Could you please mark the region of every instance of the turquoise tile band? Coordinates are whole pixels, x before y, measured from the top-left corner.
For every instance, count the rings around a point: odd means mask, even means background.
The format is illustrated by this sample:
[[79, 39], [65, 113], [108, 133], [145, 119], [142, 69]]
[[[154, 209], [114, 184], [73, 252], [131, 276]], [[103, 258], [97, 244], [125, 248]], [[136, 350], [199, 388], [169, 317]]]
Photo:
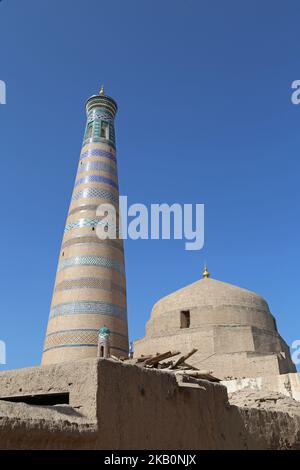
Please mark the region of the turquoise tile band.
[[94, 256], [78, 256], [69, 258], [64, 260], [59, 263], [58, 268], [58, 272], [71, 267], [78, 266], [96, 266], [115, 269], [117, 271], [124, 274], [124, 267], [122, 264], [115, 260], [101, 256]]
[[67, 315], [88, 314], [104, 315], [113, 316], [119, 318], [123, 320], [126, 320], [127, 313], [126, 309], [113, 304], [102, 301], [79, 301], [73, 302], [62, 303], [55, 306], [51, 308], [50, 314], [50, 318]]
[[64, 233], [66, 233], [73, 229], [77, 228], [88, 227], [95, 227], [98, 225], [111, 226], [115, 227], [115, 225], [109, 224], [104, 220], [105, 221], [98, 219], [100, 218], [96, 218], [92, 219], [79, 219], [73, 222], [66, 225], [65, 228]]

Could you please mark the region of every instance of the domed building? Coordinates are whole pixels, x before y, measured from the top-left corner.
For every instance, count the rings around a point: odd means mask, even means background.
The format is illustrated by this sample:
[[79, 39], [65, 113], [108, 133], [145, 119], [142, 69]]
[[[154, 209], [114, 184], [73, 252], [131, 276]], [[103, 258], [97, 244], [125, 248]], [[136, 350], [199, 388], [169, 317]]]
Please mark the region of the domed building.
[[260, 296], [245, 289], [210, 278], [206, 267], [202, 279], [176, 291], [158, 301], [152, 309], [151, 317], [146, 326], [146, 337], [135, 342], [135, 356], [160, 353], [170, 350], [178, 350], [182, 353], [186, 353], [196, 347], [197, 351], [187, 362], [198, 368], [212, 371], [214, 375], [222, 379], [249, 377], [258, 377], [296, 372], [295, 366], [291, 360], [289, 348], [278, 332], [275, 319], [269, 309], [267, 302]]

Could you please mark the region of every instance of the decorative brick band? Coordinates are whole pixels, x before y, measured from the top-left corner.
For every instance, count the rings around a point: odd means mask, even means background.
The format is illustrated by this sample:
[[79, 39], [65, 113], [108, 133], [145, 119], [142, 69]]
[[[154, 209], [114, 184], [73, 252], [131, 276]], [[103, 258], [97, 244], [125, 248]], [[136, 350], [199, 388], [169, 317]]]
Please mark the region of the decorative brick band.
[[87, 205], [82, 205], [78, 206], [73, 209], [69, 211], [69, 216], [75, 213], [83, 211], [94, 211], [96, 212], [99, 205], [85, 204]]
[[[71, 329], [69, 330], [63, 330], [52, 333], [46, 336], [44, 347], [44, 351], [58, 347], [83, 346], [97, 346], [98, 342], [98, 329]], [[113, 331], [111, 331], [112, 341], [117, 340], [118, 338], [127, 340], [127, 336]], [[115, 347], [111, 345], [112, 348], [127, 352], [126, 350], [121, 348]]]
[[126, 320], [127, 313], [126, 308], [119, 307], [119, 306], [102, 301], [79, 301], [73, 302], [62, 303], [55, 306], [51, 309], [50, 314], [50, 318], [60, 316], [82, 314], [88, 314], [105, 315], [112, 316], [118, 318], [122, 320]]
[[103, 176], [95, 175], [88, 175], [88, 176], [81, 178], [75, 182], [74, 188], [82, 184], [86, 184], [91, 182], [95, 182], [102, 183], [109, 185], [117, 189], [118, 189], [118, 184], [109, 178]]
[[111, 152], [100, 149], [92, 149], [82, 153], [80, 157], [80, 160], [91, 156], [95, 156], [104, 157], [116, 162], [116, 158], [114, 154]]
[[90, 277], [80, 277], [82, 278], [77, 278], [65, 280], [56, 285], [55, 291], [58, 292], [75, 289], [86, 288], [90, 288], [103, 290], [112, 292], [115, 291], [122, 293], [124, 295], [126, 295], [126, 290], [121, 286], [109, 280], [100, 278]]
[[121, 244], [119, 240], [112, 240], [108, 239], [104, 240], [98, 238], [96, 234], [94, 235], [96, 236], [79, 236], [69, 239], [63, 243], [62, 248], [63, 249], [67, 247], [72, 246], [78, 244], [95, 244], [99, 245], [110, 246], [117, 249], [123, 253], [123, 244]]
[[100, 256], [96, 256], [90, 255], [92, 256], [78, 256], [69, 258], [61, 261], [58, 266], [58, 271], [60, 271], [71, 267], [78, 266], [96, 266], [114, 269], [120, 273], [124, 274], [124, 265], [115, 260], [108, 258]]
[[93, 198], [104, 199], [113, 202], [117, 204], [119, 203], [119, 197], [112, 193], [106, 190], [99, 188], [86, 188], [84, 189], [74, 193], [71, 201], [74, 201], [83, 198]]
[[[89, 211], [93, 211], [96, 213], [99, 206], [100, 205], [85, 204], [81, 204], [81, 205], [74, 208], [70, 211], [69, 212], [68, 216], [72, 215], [78, 212]], [[119, 214], [117, 210], [116, 211], [116, 216], [119, 217]]]
[[[71, 328], [73, 329], [58, 330], [53, 332], [46, 335], [46, 338], [60, 334], [64, 333], [75, 332], [96, 332], [98, 336], [98, 334], [99, 328], [82, 328], [76, 329], [78, 328]], [[114, 331], [110, 330], [110, 334], [113, 335], [119, 336], [124, 338], [127, 339], [127, 335]]]
[[78, 169], [78, 173], [97, 170], [102, 171], [113, 174], [113, 175], [117, 175], [117, 169], [112, 166], [104, 162], [100, 161], [89, 161], [85, 163], [80, 165]]

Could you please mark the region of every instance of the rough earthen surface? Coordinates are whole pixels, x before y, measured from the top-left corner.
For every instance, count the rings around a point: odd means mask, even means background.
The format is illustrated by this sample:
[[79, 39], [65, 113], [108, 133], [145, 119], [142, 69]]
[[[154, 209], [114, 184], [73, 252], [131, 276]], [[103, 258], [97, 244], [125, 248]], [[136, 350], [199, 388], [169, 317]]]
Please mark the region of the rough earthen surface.
[[0, 401], [0, 449], [7, 449], [196, 449], [237, 449], [300, 448], [299, 430], [300, 420], [298, 407], [287, 398], [275, 397], [273, 401], [252, 395], [232, 396], [229, 404], [226, 386], [200, 379], [197, 383], [182, 383], [175, 375], [159, 370], [146, 369], [105, 359], [96, 360], [92, 359], [71, 363], [0, 373], [0, 397], [10, 397], [30, 394], [68, 391], [70, 395], [70, 405], [40, 406]]
[[263, 409], [268, 411], [272, 411], [288, 413], [294, 416], [300, 416], [300, 403], [293, 399], [277, 392], [269, 392], [262, 390], [258, 391], [246, 390], [243, 390], [229, 394], [229, 399], [230, 403], [240, 407], [245, 407], [259, 409], [259, 410]]
[[251, 435], [256, 434], [257, 438], [261, 443], [264, 448], [276, 450], [300, 449], [300, 403], [293, 399], [277, 392], [243, 390], [228, 395], [230, 403], [238, 406], [247, 431]]

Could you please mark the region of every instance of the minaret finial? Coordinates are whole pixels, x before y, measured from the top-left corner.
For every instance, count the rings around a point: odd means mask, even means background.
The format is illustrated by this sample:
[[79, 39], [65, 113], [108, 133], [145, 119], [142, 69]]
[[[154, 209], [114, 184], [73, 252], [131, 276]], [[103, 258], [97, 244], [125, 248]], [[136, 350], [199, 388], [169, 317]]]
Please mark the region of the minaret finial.
[[207, 278], [206, 279], [210, 277], [210, 274], [207, 267], [207, 264], [205, 263], [203, 275], [203, 278]]
[[100, 92], [99, 90], [99, 95], [104, 95], [105, 93], [104, 89], [104, 85], [101, 85]]

